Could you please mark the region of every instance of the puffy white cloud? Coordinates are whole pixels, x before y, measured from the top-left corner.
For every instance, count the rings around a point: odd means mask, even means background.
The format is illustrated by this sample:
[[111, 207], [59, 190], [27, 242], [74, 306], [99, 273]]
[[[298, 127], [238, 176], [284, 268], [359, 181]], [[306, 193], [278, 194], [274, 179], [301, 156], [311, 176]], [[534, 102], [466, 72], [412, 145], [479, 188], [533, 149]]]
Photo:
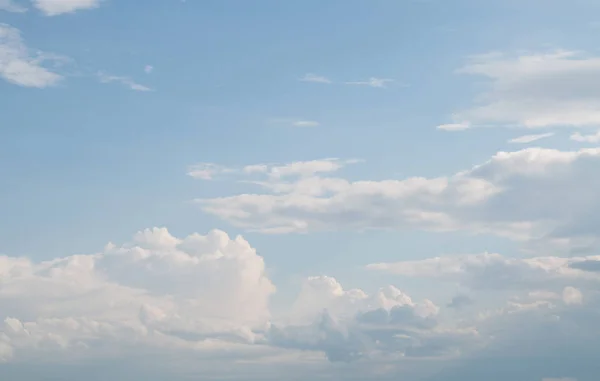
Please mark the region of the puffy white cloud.
[[434, 178], [411, 178], [374, 181], [351, 181], [335, 175], [335, 171], [341, 167], [341, 162], [332, 160], [294, 163], [284, 166], [248, 166], [246, 171], [238, 172], [265, 177], [263, 181], [251, 181], [264, 189], [261, 193], [247, 194], [196, 200], [204, 211], [222, 218], [239, 227], [269, 233], [301, 232], [318, 230], [413, 229], [424, 229], [441, 231], [464, 230], [476, 233], [490, 233], [539, 245], [550, 242], [556, 248], [589, 249], [598, 245], [598, 235], [594, 228], [596, 212], [600, 212], [600, 203], [597, 195], [600, 190], [600, 180], [594, 175], [600, 168], [600, 150], [596, 148], [571, 151], [537, 148], [530, 148], [512, 152], [500, 152], [484, 163], [452, 175]]
[[370, 295], [359, 289], [346, 290], [333, 278], [324, 276], [308, 278], [304, 284], [292, 312], [293, 320], [285, 325], [272, 325], [267, 334], [268, 340], [272, 345], [295, 349], [324, 351], [329, 360], [346, 362], [367, 359], [373, 360], [385, 358], [414, 357], [431, 357], [456, 356], [460, 351], [479, 341], [479, 335], [474, 328], [445, 327], [438, 322], [439, 307], [429, 300], [416, 304], [409, 296], [393, 286], [385, 287]]
[[97, 8], [103, 0], [32, 0], [34, 6], [48, 16], [54, 16], [62, 14], [72, 13], [81, 10]]
[[43, 64], [49, 62], [57, 64], [64, 61], [64, 58], [49, 54], [43, 53], [32, 53], [25, 44], [22, 38], [19, 30], [9, 25], [0, 23], [0, 77], [9, 82], [17, 85], [26, 87], [43, 88], [56, 85], [63, 77]]
[[473, 127], [482, 126], [521, 126], [531, 128], [558, 126], [577, 126], [582, 127], [595, 126], [600, 123], [600, 82], [600, 58], [570, 51], [556, 51], [547, 53], [513, 56], [497, 53], [486, 54], [472, 57], [467, 65], [460, 69], [459, 73], [481, 76], [489, 80], [488, 90], [479, 95], [476, 103], [472, 108], [455, 113], [453, 117], [456, 123], [467, 124]]
[[4, 358], [9, 352], [19, 356], [27, 356], [33, 351], [58, 349], [94, 353], [120, 345], [124, 348], [139, 345], [161, 348], [194, 348], [221, 342], [247, 344], [257, 339], [253, 332], [264, 330], [270, 318], [268, 301], [275, 288], [266, 275], [264, 261], [242, 237], [231, 238], [224, 232], [216, 230], [206, 235], [193, 234], [183, 239], [174, 238], [164, 227], [145, 230], [136, 234], [132, 243], [117, 247], [109, 244], [103, 252], [89, 255], [78, 255], [36, 263], [23, 258], [0, 257], [0, 316], [5, 321], [3, 347]]

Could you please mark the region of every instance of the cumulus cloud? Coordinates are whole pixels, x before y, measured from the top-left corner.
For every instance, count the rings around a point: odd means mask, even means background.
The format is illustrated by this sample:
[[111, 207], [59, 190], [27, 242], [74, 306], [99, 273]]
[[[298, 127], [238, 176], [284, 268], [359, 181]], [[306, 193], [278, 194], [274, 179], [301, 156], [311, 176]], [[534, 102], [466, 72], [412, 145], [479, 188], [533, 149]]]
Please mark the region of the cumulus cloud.
[[22, 38], [19, 30], [9, 25], [0, 23], [0, 76], [6, 81], [20, 86], [38, 88], [43, 88], [52, 86], [57, 84], [63, 77], [54, 71], [54, 68], [49, 68], [47, 64], [52, 64], [55, 66], [65, 61], [65, 57], [60, 57], [56, 55], [39, 52], [33, 52], [26, 46]]
[[96, 355], [120, 346], [126, 348], [140, 345], [148, 347], [182, 349], [222, 342], [248, 344], [255, 340], [254, 330], [263, 331], [270, 318], [268, 299], [276, 289], [266, 275], [264, 261], [242, 237], [231, 238], [224, 232], [215, 230], [206, 235], [193, 234], [183, 239], [173, 237], [164, 227], [144, 230], [135, 235], [131, 243], [120, 246], [109, 244], [103, 252], [87, 255], [76, 255], [43, 262], [34, 262], [26, 258], [0, 257], [0, 309], [5, 328], [0, 330], [4, 342], [3, 357], [13, 356], [26, 358], [38, 351], [74, 351]]
[[554, 135], [554, 133], [545, 133], [543, 134], [537, 134], [525, 135], [515, 138], [509, 140], [509, 143], [525, 144], [530, 143], [550, 137]]
[[478, 341], [478, 332], [472, 328], [463, 329], [443, 327], [438, 321], [439, 307], [427, 299], [417, 304], [408, 295], [393, 286], [385, 287], [370, 295], [359, 289], [346, 290], [334, 278], [323, 276], [307, 278], [293, 308], [292, 316], [296, 319], [283, 326], [273, 325], [268, 333], [269, 340], [273, 345], [289, 348], [307, 350], [322, 350], [331, 361], [351, 362], [361, 359], [371, 359], [389, 356], [412, 357], [430, 357], [455, 356], [463, 349]]
[[[432, 178], [417, 177], [376, 181], [366, 180], [350, 181], [335, 174], [342, 166], [339, 161], [332, 160], [294, 163], [277, 167], [267, 166], [248, 166], [254, 176], [263, 176], [263, 180], [252, 181], [263, 188], [262, 192], [196, 200], [204, 211], [222, 218], [241, 228], [269, 233], [283, 233], [322, 230], [419, 229], [439, 231], [465, 230], [474, 233], [494, 234], [537, 245], [550, 244], [557, 249], [589, 250], [598, 246], [599, 237], [594, 227], [600, 206], [597, 195], [600, 191], [600, 181], [595, 174], [600, 168], [600, 150], [595, 148], [567, 151], [539, 148], [530, 148], [512, 152], [499, 152], [489, 160], [470, 169], [447, 176]], [[288, 171], [302, 171], [302, 175], [295, 177], [280, 176]]]
[[600, 58], [573, 51], [555, 51], [553, 52], [514, 56], [498, 53], [493, 53], [471, 57], [467, 65], [460, 69], [459, 73], [482, 77], [488, 80], [487, 90], [478, 96], [476, 104], [471, 108], [457, 112], [453, 116], [454, 123], [472, 126], [520, 126], [530, 128], [537, 128], [559, 126], [572, 126], [583, 127], [596, 126], [600, 121], [600, 88], [599, 84], [600, 72]]
[[32, 0], [35, 7], [46, 15], [49, 16], [54, 16], [71, 13], [82, 10], [97, 8], [103, 0]]

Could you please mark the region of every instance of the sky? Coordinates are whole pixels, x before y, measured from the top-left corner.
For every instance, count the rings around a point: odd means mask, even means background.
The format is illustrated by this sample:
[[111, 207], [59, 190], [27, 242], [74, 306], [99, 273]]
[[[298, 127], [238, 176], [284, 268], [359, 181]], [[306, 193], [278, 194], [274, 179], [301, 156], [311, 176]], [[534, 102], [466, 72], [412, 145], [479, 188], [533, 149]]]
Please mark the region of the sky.
[[39, 380], [220, 380], [595, 381], [600, 370], [600, 253], [600, 48], [600, 2], [593, 0], [366, 0], [143, 0], [0, 0], [0, 379]]

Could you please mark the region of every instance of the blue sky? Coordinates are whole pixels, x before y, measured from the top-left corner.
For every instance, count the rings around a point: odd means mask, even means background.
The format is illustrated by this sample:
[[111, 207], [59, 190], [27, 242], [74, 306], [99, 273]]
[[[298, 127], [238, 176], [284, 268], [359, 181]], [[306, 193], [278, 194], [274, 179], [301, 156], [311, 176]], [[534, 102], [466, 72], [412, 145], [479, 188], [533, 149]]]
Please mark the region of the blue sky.
[[592, 323], [600, 311], [597, 230], [600, 182], [594, 178], [600, 166], [600, 53], [597, 47], [600, 4], [594, 1], [354, 0], [303, 1], [53, 0], [0, 0], [0, 90], [3, 109], [0, 130], [0, 331], [0, 376], [39, 380], [31, 364], [43, 359], [39, 372], [69, 381], [100, 367], [99, 377], [140, 377], [151, 362], [157, 376], [178, 380], [193, 377], [245, 380], [288, 377], [341, 379], [478, 380], [481, 374], [497, 373], [519, 381], [591, 381], [597, 362], [593, 341], [600, 333]]

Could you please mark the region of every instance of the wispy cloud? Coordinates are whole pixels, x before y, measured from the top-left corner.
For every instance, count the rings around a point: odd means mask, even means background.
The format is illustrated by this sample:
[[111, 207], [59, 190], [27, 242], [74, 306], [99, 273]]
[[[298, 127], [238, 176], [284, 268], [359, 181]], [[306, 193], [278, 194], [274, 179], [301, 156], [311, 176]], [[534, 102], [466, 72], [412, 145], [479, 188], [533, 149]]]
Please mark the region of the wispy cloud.
[[20, 5], [12, 0], [0, 0], [0, 10], [2, 10], [15, 13], [22, 13], [27, 11], [27, 8]]
[[46, 15], [49, 16], [54, 16], [62, 14], [72, 13], [81, 10], [97, 8], [103, 0], [32, 0], [35, 7]]
[[122, 76], [118, 76], [110, 75], [106, 73], [102, 72], [97, 73], [98, 78], [101, 83], [107, 83], [116, 82], [121, 84], [127, 87], [132, 90], [136, 91], [140, 91], [144, 92], [153, 91], [152, 89], [146, 86], [137, 83], [128, 77]]
[[329, 78], [322, 76], [310, 73], [307, 73], [309, 74], [305, 74], [301, 79], [300, 77], [300, 81], [307, 82], [320, 83], [325, 84], [329, 84], [333, 83]]
[[0, 23], [0, 77], [9, 82], [18, 85], [26, 87], [43, 88], [55, 85], [63, 78], [60, 74], [55, 73], [48, 68], [43, 66], [44, 62], [49, 62], [59, 63], [66, 59], [57, 55], [37, 52], [33, 54], [24, 43], [19, 30], [8, 25]]
[[394, 81], [393, 79], [389, 79], [372, 77], [367, 80], [363, 81], [353, 81], [345, 82], [345, 84], [350, 85], [366, 86], [370, 87], [379, 88], [384, 88], [386, 87], [388, 83], [390, 83]]
[[588, 135], [582, 135], [581, 133], [577, 132], [571, 135], [570, 138], [571, 140], [579, 142], [594, 143], [599, 143], [600, 141], [600, 131], [599, 131], [594, 134]]
[[292, 125], [296, 127], [316, 127], [320, 125], [320, 123], [316, 121], [306, 120], [299, 120], [292, 123]]
[[146, 65], [144, 68], [144, 72], [148, 74], [152, 73], [154, 69], [155, 68], [151, 65]]
[[542, 134], [536, 134], [526, 135], [515, 138], [512, 139], [507, 142], [511, 143], [522, 144], [530, 143], [546, 138], [550, 137], [554, 135], [554, 133], [544, 133]]
[[450, 131], [460, 131], [465, 130], [470, 128], [470, 127], [469, 123], [465, 122], [460, 122], [462, 123], [454, 123], [438, 125], [436, 128], [441, 130]]
[[268, 121], [270, 123], [279, 125], [283, 126], [298, 127], [317, 127], [321, 125], [318, 121], [306, 119], [298, 118], [275, 118]]

